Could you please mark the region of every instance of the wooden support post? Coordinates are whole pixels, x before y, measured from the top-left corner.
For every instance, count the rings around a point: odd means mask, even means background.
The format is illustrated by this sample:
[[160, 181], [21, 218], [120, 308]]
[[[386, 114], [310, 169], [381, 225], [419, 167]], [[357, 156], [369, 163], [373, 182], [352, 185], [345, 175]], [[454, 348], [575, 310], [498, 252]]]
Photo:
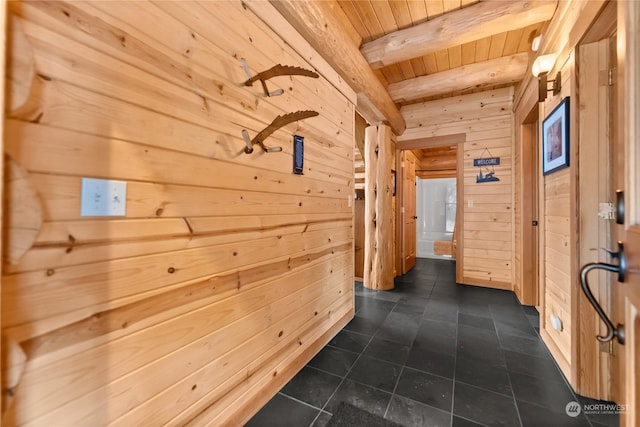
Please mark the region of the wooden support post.
[[391, 161], [394, 148], [391, 139], [391, 128], [385, 125], [367, 127], [365, 134], [365, 250], [364, 286], [371, 289], [382, 290], [388, 290], [394, 288], [393, 273], [394, 266], [393, 261], [394, 235], [392, 201], [393, 203], [393, 193], [392, 168]]

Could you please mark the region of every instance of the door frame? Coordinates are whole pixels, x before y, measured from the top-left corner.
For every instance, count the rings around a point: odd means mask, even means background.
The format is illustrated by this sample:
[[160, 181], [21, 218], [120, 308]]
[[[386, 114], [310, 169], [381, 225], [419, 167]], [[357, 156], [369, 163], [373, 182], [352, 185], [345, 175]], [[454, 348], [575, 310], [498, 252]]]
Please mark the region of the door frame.
[[[576, 274], [579, 278], [579, 267], [589, 262], [608, 262], [607, 255], [596, 248], [601, 247], [613, 248], [612, 242], [606, 242], [606, 237], [599, 234], [601, 223], [597, 216], [597, 203], [609, 201], [613, 202], [613, 167], [600, 167], [602, 159], [608, 157], [612, 161], [611, 145], [607, 149], [606, 144], [614, 144], [611, 123], [597, 123], [600, 116], [605, 112], [608, 120], [613, 112], [612, 98], [606, 99], [615, 89], [607, 89], [606, 73], [600, 67], [613, 67], [608, 58], [595, 60], [599, 70], [593, 70], [593, 58], [589, 57], [589, 66], [581, 67], [584, 55], [594, 55], [595, 43], [608, 40], [616, 33], [616, 2], [610, 2], [602, 11], [575, 49], [576, 55], [576, 105], [581, 104], [576, 120], [580, 141], [577, 156], [577, 188], [576, 213], [577, 223]], [[615, 399], [613, 345], [599, 345], [594, 337], [603, 332], [603, 325], [585, 296], [581, 292], [577, 294], [576, 311], [577, 328], [572, 339], [575, 347], [576, 380], [574, 386], [577, 392], [589, 397], [604, 400]], [[612, 274], [604, 272], [590, 274], [590, 287], [606, 312], [610, 312], [612, 297]], [[595, 167], [601, 172], [592, 175], [586, 174]], [[595, 158], [589, 154], [595, 149], [600, 154]], [[594, 132], [599, 135], [595, 139], [586, 137]], [[607, 136], [609, 142], [603, 143]], [[590, 165], [594, 160], [597, 165]], [[609, 176], [602, 178], [602, 173]], [[598, 187], [594, 193], [593, 186]], [[614, 226], [610, 225], [611, 233]]]
[[[455, 246], [456, 272], [456, 282], [460, 283], [462, 280], [463, 264], [463, 238], [464, 234], [461, 228], [464, 223], [463, 217], [464, 213], [464, 209], [459, 209], [462, 205], [464, 201], [464, 171], [463, 167], [464, 157], [464, 144], [466, 141], [466, 134], [451, 134], [404, 141], [400, 141], [396, 143], [396, 181], [404, 183], [404, 155], [402, 151], [452, 145], [457, 144], [456, 181], [457, 200], [456, 219], [456, 235], [457, 245]], [[404, 196], [403, 185], [397, 186], [396, 201], [396, 212], [401, 213], [396, 218], [396, 243], [396, 253], [397, 271], [406, 274], [403, 270], [404, 248], [404, 208], [403, 210]]]
[[528, 111], [526, 116], [516, 118], [519, 128], [520, 136], [519, 140], [520, 162], [517, 166], [520, 171], [520, 189], [513, 189], [520, 192], [520, 203], [516, 207], [520, 213], [520, 247], [515, 249], [520, 257], [520, 288], [515, 290], [520, 302], [524, 305], [541, 306], [539, 277], [543, 276], [540, 272], [540, 256], [539, 251], [540, 231], [544, 229], [539, 223], [539, 219], [544, 217], [544, 212], [540, 213], [540, 204], [539, 147], [539, 107], [536, 99], [531, 99], [522, 110]]
[[640, 105], [638, 99], [640, 92], [638, 81], [640, 77], [640, 53], [638, 47], [640, 43], [640, 5], [636, 2], [619, 2], [617, 14], [617, 65], [618, 77], [616, 94], [619, 111], [616, 141], [618, 150], [614, 165], [619, 166], [614, 172], [624, 193], [625, 217], [622, 225], [616, 225], [616, 237], [624, 243], [628, 266], [624, 283], [614, 282], [614, 299], [613, 324], [623, 323], [625, 330], [625, 345], [613, 344], [619, 348], [618, 367], [618, 400], [624, 407], [619, 419], [622, 427], [637, 426], [640, 421], [640, 386], [637, 381], [640, 370], [640, 185], [638, 181], [640, 177], [640, 149], [638, 145], [640, 134]]

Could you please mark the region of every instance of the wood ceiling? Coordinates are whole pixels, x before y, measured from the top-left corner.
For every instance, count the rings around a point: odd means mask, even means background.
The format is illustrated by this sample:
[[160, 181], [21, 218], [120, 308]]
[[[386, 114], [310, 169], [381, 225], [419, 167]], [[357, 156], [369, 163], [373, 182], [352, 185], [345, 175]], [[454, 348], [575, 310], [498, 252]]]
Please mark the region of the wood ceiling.
[[[514, 1], [494, 1], [486, 3], [486, 8], [519, 4], [523, 7], [540, 10], [536, 17], [528, 10], [515, 17], [509, 25], [516, 28], [494, 34], [489, 30], [483, 30], [487, 36], [457, 44], [423, 55], [382, 66], [370, 62], [375, 74], [382, 83], [398, 106], [498, 88], [511, 85], [517, 80], [521, 80], [530, 59], [531, 43], [534, 37], [541, 34], [553, 14], [557, 2], [547, 2], [531, 1], [527, 3]], [[458, 21], [465, 19], [464, 12], [473, 21], [475, 15], [481, 15], [481, 4], [474, 0], [338, 0], [338, 4], [345, 17], [347, 31], [353, 41], [364, 53], [369, 43], [385, 37], [395, 37], [398, 32], [435, 19], [434, 33], [442, 32], [441, 39], [447, 35], [443, 29], [447, 23], [442, 20], [450, 16], [455, 25], [466, 25]], [[472, 74], [474, 66], [484, 70], [487, 65], [497, 68], [495, 73], [482, 71], [485, 76], [499, 75], [501, 68], [516, 63], [520, 64], [515, 76], [510, 82], [493, 84], [490, 77], [484, 83], [470, 85], [460, 88], [455, 86], [455, 76], [461, 73]], [[406, 94], [413, 93], [416, 84], [424, 86], [430, 82], [435, 90], [419, 98], [405, 99]], [[489, 22], [488, 28], [502, 28]], [[428, 80], [415, 78], [422, 76], [433, 76]]]

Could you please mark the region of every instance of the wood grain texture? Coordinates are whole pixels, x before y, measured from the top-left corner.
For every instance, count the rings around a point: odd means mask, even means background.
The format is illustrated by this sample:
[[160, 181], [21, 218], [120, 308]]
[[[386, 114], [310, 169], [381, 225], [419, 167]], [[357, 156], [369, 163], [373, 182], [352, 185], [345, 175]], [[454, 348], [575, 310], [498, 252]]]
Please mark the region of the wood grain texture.
[[[349, 199], [354, 191], [354, 92], [292, 27], [275, 28], [282, 18], [268, 3], [251, 8], [237, 1], [213, 3], [179, 3], [13, 2], [8, 7], [19, 34], [13, 36], [10, 53], [8, 59], [14, 70], [33, 70], [32, 89], [12, 78], [7, 89], [23, 94], [25, 108], [8, 110], [5, 150], [22, 167], [41, 206], [41, 220], [23, 256], [13, 264], [3, 264], [2, 333], [23, 351], [27, 361], [4, 419], [19, 425], [82, 425], [185, 424], [203, 414], [220, 425], [244, 422], [323, 347], [353, 315], [353, 212]], [[127, 181], [126, 217], [80, 217], [82, 176]], [[282, 152], [243, 154], [242, 129], [254, 136], [277, 116], [299, 110], [316, 110], [320, 116], [290, 124], [269, 137], [268, 145], [283, 146]], [[243, 57], [254, 75], [279, 63], [319, 71], [320, 79], [291, 76], [272, 78], [268, 84], [284, 89], [282, 96], [265, 97], [259, 87], [244, 87]], [[304, 176], [291, 174], [292, 134], [305, 136]], [[34, 199], [20, 191], [23, 201]]]
[[492, 86], [506, 84], [511, 84], [521, 81], [526, 71], [529, 59], [528, 54], [523, 52], [478, 63], [450, 68], [449, 70], [424, 76], [407, 79], [397, 83], [390, 84], [387, 89], [394, 102], [407, 102], [426, 97], [471, 89], [482, 89]]
[[[578, 322], [574, 322], [572, 317], [576, 315], [574, 308], [577, 303], [577, 287], [573, 286], [575, 274], [572, 266], [577, 256], [575, 243], [577, 222], [574, 203], [576, 191], [576, 180], [577, 172], [574, 166], [543, 177], [543, 188], [541, 188], [543, 201], [541, 208], [544, 218], [543, 224], [544, 242], [543, 252], [544, 274], [542, 279], [545, 284], [543, 307], [540, 317], [545, 319], [545, 323], [540, 327], [545, 329], [545, 342], [552, 341], [551, 351], [556, 360], [561, 360], [559, 364], [564, 373], [572, 384], [576, 383], [577, 366], [575, 354]], [[550, 97], [544, 102], [541, 115], [545, 116], [567, 96], [575, 95], [575, 88], [571, 82], [574, 78], [574, 54], [560, 66], [564, 81], [561, 93]], [[558, 316], [564, 324], [562, 330], [558, 331], [553, 329], [549, 320], [552, 315]], [[570, 163], [575, 166], [577, 160], [577, 152], [575, 145], [571, 148]], [[577, 140], [578, 129], [574, 121], [576, 115], [571, 115], [571, 131]]]
[[12, 265], [18, 264], [33, 245], [42, 226], [43, 220], [42, 206], [38, 195], [27, 171], [14, 160], [7, 156], [4, 162], [4, 176], [5, 182], [3, 196], [3, 202], [6, 209], [3, 226], [3, 231], [5, 246], [2, 259]]
[[368, 126], [365, 135], [365, 162], [366, 166], [365, 185], [365, 211], [364, 215], [365, 231], [364, 276], [364, 286], [371, 289], [382, 290], [388, 290], [394, 288], [393, 275], [394, 264], [393, 245], [393, 237], [394, 231], [392, 210], [393, 196], [391, 169], [394, 148], [391, 139], [391, 129], [386, 125]]
[[369, 100], [382, 115], [377, 121], [387, 120], [396, 134], [402, 134], [406, 127], [402, 116], [384, 88], [360, 53], [358, 49], [344, 32], [341, 25], [341, 20], [337, 18], [331, 7], [332, 2], [315, 2], [273, 1], [273, 5], [325, 58], [350, 84], [354, 90]]
[[557, 1], [520, 1], [514, 2], [486, 1], [442, 16], [407, 29], [398, 31], [364, 44], [360, 50], [372, 67], [376, 68], [435, 52], [493, 35], [520, 28], [550, 19], [556, 9]]

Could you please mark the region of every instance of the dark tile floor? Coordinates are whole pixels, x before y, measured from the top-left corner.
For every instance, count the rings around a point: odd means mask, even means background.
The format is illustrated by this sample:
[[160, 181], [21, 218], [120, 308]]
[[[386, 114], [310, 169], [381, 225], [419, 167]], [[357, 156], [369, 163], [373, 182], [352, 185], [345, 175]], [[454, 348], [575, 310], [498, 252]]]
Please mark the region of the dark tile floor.
[[418, 259], [416, 267], [406, 275], [396, 279], [395, 290], [386, 292], [371, 291], [356, 282], [356, 314], [354, 319], [255, 416], [246, 426], [325, 426], [340, 403], [344, 401], [405, 426], [596, 426], [618, 426], [618, 417], [599, 415], [569, 417], [564, 410], [570, 401], [591, 402], [573, 393], [538, 335], [539, 316], [535, 309], [520, 305], [512, 292], [460, 285], [455, 284], [455, 261]]

